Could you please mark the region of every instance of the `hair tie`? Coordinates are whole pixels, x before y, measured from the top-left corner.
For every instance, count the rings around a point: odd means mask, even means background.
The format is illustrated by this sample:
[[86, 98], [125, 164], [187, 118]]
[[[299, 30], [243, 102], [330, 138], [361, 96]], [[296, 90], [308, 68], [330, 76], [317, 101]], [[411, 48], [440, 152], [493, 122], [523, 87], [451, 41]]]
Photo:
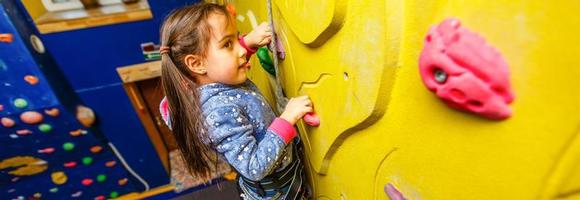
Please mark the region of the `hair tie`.
[[161, 46], [159, 50], [160, 55], [161, 54], [168, 53], [170, 52], [170, 47], [166, 46]]

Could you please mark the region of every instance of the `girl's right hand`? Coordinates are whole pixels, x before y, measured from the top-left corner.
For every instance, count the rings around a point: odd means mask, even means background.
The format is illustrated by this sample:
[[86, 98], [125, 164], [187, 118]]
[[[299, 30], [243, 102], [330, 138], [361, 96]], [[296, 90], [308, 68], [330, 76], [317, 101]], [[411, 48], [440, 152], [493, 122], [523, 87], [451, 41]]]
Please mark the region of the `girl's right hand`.
[[280, 118], [281, 118], [287, 121], [293, 125], [299, 120], [306, 114], [312, 112], [313, 112], [312, 103], [309, 97], [307, 96], [298, 96], [300, 97], [291, 98], [287, 104], [284, 111], [281, 115]]

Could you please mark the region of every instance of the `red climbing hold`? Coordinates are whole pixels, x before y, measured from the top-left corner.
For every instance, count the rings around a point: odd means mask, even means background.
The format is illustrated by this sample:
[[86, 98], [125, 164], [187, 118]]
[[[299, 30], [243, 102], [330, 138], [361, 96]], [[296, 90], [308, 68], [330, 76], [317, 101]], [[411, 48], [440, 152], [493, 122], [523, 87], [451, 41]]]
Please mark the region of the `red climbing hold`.
[[431, 29], [425, 39], [425, 44], [419, 59], [419, 66], [422, 79], [427, 88], [432, 91], [449, 106], [453, 108], [474, 113], [490, 119], [501, 120], [511, 116], [512, 110], [507, 106], [515, 99], [510, 85], [508, 65], [500, 53], [490, 45], [486, 43], [485, 39], [477, 34], [461, 26], [460, 21], [456, 19], [448, 19]]
[[95, 197], [95, 199], [93, 200], [106, 200], [106, 197], [102, 195]]
[[64, 167], [69, 168], [73, 168], [77, 166], [77, 163], [73, 161], [65, 163], [64, 162]]
[[42, 153], [49, 154], [53, 153], [55, 150], [54, 148], [44, 148], [46, 149], [42, 149], [38, 150], [38, 153]]
[[88, 186], [92, 185], [93, 181], [94, 180], [90, 179], [86, 178], [88, 179], [83, 179], [81, 183], [86, 186]]

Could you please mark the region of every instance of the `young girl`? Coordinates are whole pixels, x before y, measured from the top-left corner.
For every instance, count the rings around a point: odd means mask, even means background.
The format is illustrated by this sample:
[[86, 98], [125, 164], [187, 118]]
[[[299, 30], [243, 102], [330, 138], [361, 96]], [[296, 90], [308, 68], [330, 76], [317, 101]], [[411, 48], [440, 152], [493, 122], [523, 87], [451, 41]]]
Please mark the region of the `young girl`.
[[238, 182], [243, 198], [248, 199], [306, 199], [305, 186], [307, 181], [305, 177], [302, 164], [297, 154], [295, 141], [296, 133], [293, 125], [307, 113], [312, 111], [312, 104], [307, 95], [290, 99], [282, 115], [278, 119], [254, 84], [245, 76], [250, 67], [247, 59], [257, 48], [270, 42], [272, 34], [265, 23], [246, 36], [239, 39], [234, 19], [223, 6], [212, 4], [198, 4], [176, 10], [167, 17], [161, 29], [162, 83], [166, 98], [162, 103], [161, 110], [165, 120], [172, 130], [176, 140], [190, 171], [194, 176], [209, 181], [216, 165], [215, 160], [222, 159], [229, 163], [240, 175]]

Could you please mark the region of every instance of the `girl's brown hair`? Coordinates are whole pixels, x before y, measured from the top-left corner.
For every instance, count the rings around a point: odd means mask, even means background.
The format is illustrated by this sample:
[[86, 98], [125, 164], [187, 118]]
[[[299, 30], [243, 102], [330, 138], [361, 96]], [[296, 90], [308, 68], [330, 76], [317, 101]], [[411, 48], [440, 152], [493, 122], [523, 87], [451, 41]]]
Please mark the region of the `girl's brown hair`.
[[187, 164], [189, 172], [196, 177], [206, 181], [210, 181], [214, 167], [212, 170], [212, 161], [216, 161], [215, 152], [210, 146], [201, 109], [200, 101], [195, 78], [183, 61], [186, 55], [191, 54], [205, 56], [211, 36], [211, 28], [207, 22], [211, 14], [222, 14], [231, 19], [225, 7], [215, 4], [202, 3], [178, 9], [172, 12], [165, 20], [161, 29], [161, 45], [163, 49], [161, 62], [162, 68], [161, 80], [163, 89], [167, 98], [172, 131], [175, 137], [178, 146], [182, 153], [182, 157]]

